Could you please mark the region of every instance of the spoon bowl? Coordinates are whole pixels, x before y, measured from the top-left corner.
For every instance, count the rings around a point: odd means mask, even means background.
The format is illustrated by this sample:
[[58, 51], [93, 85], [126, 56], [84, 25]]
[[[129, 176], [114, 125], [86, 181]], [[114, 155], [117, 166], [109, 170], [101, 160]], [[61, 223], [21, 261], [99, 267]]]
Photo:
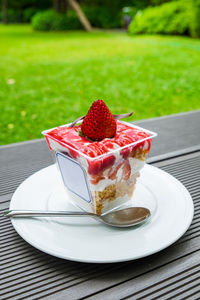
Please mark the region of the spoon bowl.
[[130, 207], [128, 208], [112, 212], [109, 213], [99, 217], [105, 224], [112, 226], [119, 227], [128, 227], [132, 226], [137, 225], [145, 221], [150, 215], [150, 210], [146, 208], [142, 207]]
[[60, 217], [85, 216], [89, 216], [93, 217], [101, 222], [111, 226], [118, 227], [128, 227], [132, 226], [137, 225], [145, 221], [150, 215], [150, 210], [146, 208], [142, 207], [131, 207], [127, 208], [111, 212], [101, 216], [91, 213], [84, 212], [80, 211], [50, 211], [28, 210], [10, 210], [3, 212], [4, 216], [9, 217]]

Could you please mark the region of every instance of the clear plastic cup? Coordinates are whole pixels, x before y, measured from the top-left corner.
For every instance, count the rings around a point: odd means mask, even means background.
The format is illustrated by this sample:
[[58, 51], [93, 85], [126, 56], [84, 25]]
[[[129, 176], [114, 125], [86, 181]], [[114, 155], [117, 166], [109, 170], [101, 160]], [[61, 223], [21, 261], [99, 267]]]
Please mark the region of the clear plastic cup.
[[[130, 127], [138, 129], [148, 134], [148, 136], [126, 146], [120, 147], [101, 155], [95, 157], [91, 157], [83, 153], [78, 150], [54, 137], [49, 134], [54, 128], [42, 132], [46, 138], [50, 150], [54, 151], [57, 163], [62, 176], [63, 182], [66, 187], [72, 201], [75, 205], [88, 212], [92, 212], [99, 215], [105, 214], [114, 209], [118, 209], [123, 205], [128, 204], [132, 199], [133, 193], [136, 185], [136, 181], [140, 174], [139, 172], [143, 167], [145, 163], [145, 158], [149, 151], [151, 146], [151, 141], [157, 134], [132, 124], [120, 121], [122, 123], [126, 124]], [[69, 126], [71, 124], [67, 124], [59, 127]]]

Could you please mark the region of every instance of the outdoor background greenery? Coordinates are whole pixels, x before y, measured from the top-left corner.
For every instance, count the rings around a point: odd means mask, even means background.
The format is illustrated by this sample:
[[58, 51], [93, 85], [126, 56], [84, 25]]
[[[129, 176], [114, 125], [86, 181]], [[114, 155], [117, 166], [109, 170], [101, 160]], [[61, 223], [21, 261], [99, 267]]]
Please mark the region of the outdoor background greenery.
[[0, 109], [1, 113], [0, 124], [0, 144], [6, 144], [41, 137], [40, 132], [45, 129], [70, 122], [79, 116], [85, 114], [93, 101], [99, 98], [105, 100], [113, 113], [120, 113], [134, 111], [134, 114], [130, 121], [192, 110], [200, 108], [199, 98], [200, 90], [199, 78], [200, 70], [200, 40], [183, 37], [145, 36], [130, 36], [123, 32], [99, 32], [87, 33], [83, 31], [76, 32], [50, 33], [34, 32], [29, 25], [0, 25]]
[[133, 34], [141, 34], [145, 33], [149, 34], [153, 34], [188, 35], [194, 37], [200, 36], [200, 0], [177, 0], [170, 2], [161, 4], [161, 5], [153, 7], [148, 7], [142, 11], [138, 11], [133, 18], [132, 22], [129, 27], [129, 32]]
[[[133, 34], [156, 34], [154, 33], [169, 34], [188, 35], [194, 37], [200, 37], [200, 0], [113, 0], [76, 0], [80, 5], [82, 10], [85, 14], [93, 27], [102, 28], [117, 28], [126, 27], [127, 18], [132, 21], [129, 32]], [[0, 10], [0, 19], [5, 23], [16, 23], [31, 22], [33, 29], [43, 31], [59, 31], [73, 29], [83, 29], [82, 25], [77, 17], [76, 13], [72, 10], [67, 0], [45, 0], [41, 1], [33, 0], [0, 0], [2, 4], [2, 10]]]

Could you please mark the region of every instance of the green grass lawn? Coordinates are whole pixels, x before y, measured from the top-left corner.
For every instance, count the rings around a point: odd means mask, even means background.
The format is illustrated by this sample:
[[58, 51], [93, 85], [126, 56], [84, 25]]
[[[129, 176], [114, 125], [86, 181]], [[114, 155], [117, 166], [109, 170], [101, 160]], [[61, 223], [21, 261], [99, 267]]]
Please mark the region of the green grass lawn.
[[0, 144], [6, 144], [41, 137], [42, 130], [69, 122], [86, 113], [91, 103], [97, 99], [103, 99], [108, 105], [113, 113], [122, 113], [134, 111], [134, 116], [128, 120], [142, 119], [197, 109], [200, 108], [200, 40], [194, 40], [187, 38], [177, 37], [144, 36], [133, 37], [123, 33], [98, 32], [94, 33], [78, 32], [52, 33], [43, 33], [33, 32], [29, 26], [15, 25], [6, 26], [0, 25], [0, 32]]

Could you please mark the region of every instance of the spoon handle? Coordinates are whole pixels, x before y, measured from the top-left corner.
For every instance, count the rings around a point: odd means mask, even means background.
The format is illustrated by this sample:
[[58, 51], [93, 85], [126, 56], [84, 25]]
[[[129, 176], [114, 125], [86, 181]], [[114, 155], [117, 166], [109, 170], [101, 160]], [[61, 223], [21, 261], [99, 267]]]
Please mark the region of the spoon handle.
[[4, 213], [2, 214], [7, 217], [57, 217], [64, 216], [62, 217], [69, 216], [97, 216], [95, 215], [96, 214], [79, 211], [53, 211], [27, 210], [10, 210], [2, 212]]

